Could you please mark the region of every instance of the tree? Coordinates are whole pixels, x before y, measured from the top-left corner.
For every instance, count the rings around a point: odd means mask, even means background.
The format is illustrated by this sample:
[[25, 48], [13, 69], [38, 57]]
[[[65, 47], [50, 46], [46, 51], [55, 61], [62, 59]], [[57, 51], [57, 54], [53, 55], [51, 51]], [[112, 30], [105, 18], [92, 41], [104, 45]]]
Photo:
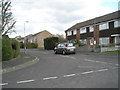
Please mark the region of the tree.
[[63, 34], [57, 34], [54, 36], [58, 37], [59, 41], [59, 43], [67, 42], [66, 41], [66, 39], [65, 39]]
[[2, 12], [1, 18], [2, 16], [2, 28], [1, 33], [3, 36], [8, 34], [12, 34], [10, 33], [15, 32], [14, 27], [14, 26], [16, 22], [12, 14], [11, 9], [12, 5], [11, 7], [11, 1], [9, 0], [2, 0], [1, 7], [2, 7], [1, 14]]

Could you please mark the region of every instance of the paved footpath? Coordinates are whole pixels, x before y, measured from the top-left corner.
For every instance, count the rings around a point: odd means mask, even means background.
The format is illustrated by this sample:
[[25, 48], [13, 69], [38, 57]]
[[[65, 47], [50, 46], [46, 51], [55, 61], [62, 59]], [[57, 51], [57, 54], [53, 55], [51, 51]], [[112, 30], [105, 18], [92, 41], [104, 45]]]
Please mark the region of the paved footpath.
[[3, 62], [2, 65], [2, 70], [0, 70], [0, 73], [5, 73], [10, 72], [16, 70], [21, 69], [33, 64], [38, 62], [39, 60], [36, 56], [28, 55], [30, 54], [25, 54], [25, 53], [21, 51], [20, 56], [18, 58], [8, 61]]

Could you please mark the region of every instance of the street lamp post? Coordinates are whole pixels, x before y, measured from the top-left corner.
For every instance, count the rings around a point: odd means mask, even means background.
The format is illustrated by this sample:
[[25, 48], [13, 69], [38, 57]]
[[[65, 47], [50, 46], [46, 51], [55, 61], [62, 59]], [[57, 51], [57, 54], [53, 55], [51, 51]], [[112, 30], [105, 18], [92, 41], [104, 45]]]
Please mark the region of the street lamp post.
[[28, 23], [28, 21], [25, 21], [24, 24], [24, 52], [26, 55], [26, 41], [25, 30], [25, 23]]

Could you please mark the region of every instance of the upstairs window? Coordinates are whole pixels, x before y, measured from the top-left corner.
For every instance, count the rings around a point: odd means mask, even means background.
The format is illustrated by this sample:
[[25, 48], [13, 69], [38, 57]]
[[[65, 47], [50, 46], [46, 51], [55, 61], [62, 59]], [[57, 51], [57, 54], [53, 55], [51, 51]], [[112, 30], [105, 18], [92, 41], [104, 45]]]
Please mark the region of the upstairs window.
[[88, 27], [90, 28], [90, 32], [93, 32], [94, 31], [94, 27], [92, 26]]
[[72, 32], [71, 31], [67, 31], [67, 36], [73, 35], [72, 34]]
[[84, 27], [82, 28], [80, 28], [80, 34], [86, 33], [86, 28]]
[[77, 34], [77, 30], [73, 30], [73, 35], [76, 35]]
[[114, 28], [120, 27], [120, 19], [119, 19], [115, 21], [114, 22]]
[[106, 23], [103, 23], [99, 25], [99, 30], [104, 30], [109, 29], [109, 25], [107, 21]]

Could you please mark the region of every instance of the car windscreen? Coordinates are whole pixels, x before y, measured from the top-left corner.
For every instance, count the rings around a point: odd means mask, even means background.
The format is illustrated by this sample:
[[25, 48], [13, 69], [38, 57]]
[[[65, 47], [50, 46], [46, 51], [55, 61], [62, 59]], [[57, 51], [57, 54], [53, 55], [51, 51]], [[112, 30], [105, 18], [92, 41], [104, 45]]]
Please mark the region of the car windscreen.
[[68, 47], [73, 47], [75, 45], [72, 43], [70, 43], [65, 45]]

